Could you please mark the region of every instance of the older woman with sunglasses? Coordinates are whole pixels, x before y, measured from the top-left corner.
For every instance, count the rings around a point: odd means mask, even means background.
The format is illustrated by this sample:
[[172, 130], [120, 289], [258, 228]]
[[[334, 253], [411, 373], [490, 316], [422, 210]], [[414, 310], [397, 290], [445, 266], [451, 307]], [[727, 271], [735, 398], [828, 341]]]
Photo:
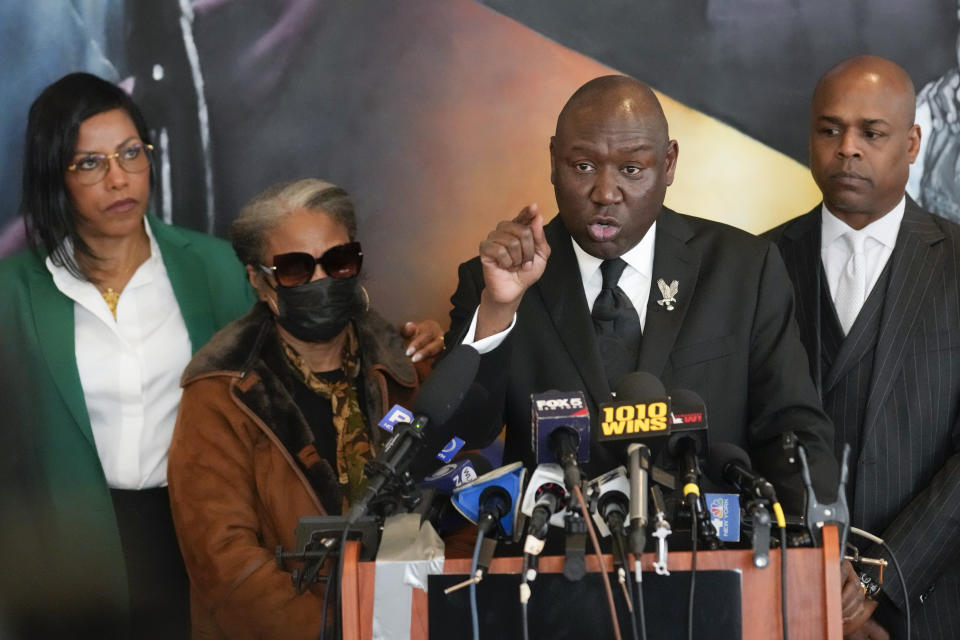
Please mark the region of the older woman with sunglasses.
[[[413, 364], [406, 355], [403, 337], [371, 308], [360, 278], [363, 254], [358, 240], [353, 203], [344, 190], [320, 180], [306, 179], [275, 186], [253, 199], [233, 222], [230, 238], [260, 300], [247, 315], [220, 331], [193, 359], [183, 376], [184, 392], [170, 453], [169, 479], [174, 520], [191, 583], [191, 602], [195, 634], [213, 638], [315, 638], [321, 632], [322, 592], [315, 587], [298, 595], [291, 579], [291, 567], [277, 565], [275, 548], [293, 549], [296, 524], [303, 515], [340, 514], [365, 488], [364, 464], [386, 437], [376, 423], [395, 402], [409, 407], [426, 363]], [[432, 323], [430, 354], [440, 351], [439, 325]]]
[[16, 577], [12, 598], [1, 595], [14, 634], [26, 637], [95, 637], [182, 638], [189, 634], [188, 585], [173, 528], [167, 491], [167, 455], [180, 398], [179, 377], [194, 352], [220, 328], [249, 308], [253, 295], [227, 242], [166, 224], [148, 213], [151, 189], [151, 134], [138, 108], [121, 89], [91, 74], [69, 74], [46, 88], [30, 107], [23, 172], [22, 212], [32, 249], [0, 261], [0, 370], [13, 381], [0, 392], [0, 414], [6, 440], [17, 438], [22, 473], [3, 482], [3, 499], [19, 494], [18, 510], [4, 510], [3, 549], [18, 549], [3, 558], [6, 580]]

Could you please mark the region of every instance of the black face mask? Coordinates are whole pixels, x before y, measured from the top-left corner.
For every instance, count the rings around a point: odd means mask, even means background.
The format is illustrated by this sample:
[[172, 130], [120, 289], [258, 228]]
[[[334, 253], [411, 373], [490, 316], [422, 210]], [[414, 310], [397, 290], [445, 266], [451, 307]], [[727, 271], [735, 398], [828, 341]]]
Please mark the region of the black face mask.
[[294, 337], [306, 342], [323, 342], [333, 339], [344, 329], [349, 321], [365, 309], [366, 299], [356, 277], [344, 278], [325, 277], [305, 284], [292, 287], [276, 287], [278, 313], [277, 322]]

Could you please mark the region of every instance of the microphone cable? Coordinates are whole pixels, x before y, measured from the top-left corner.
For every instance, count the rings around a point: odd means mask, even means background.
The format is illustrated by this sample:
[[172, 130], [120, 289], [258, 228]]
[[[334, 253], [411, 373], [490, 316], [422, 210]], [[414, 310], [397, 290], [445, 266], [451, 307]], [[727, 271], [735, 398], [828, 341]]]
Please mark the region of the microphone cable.
[[[632, 636], [633, 640], [639, 640], [636, 616], [637, 615], [634, 609], [634, 601], [632, 583], [629, 566], [629, 556], [624, 543], [624, 539], [622, 534], [618, 532], [614, 532], [611, 526], [611, 535], [613, 543], [613, 549], [618, 558], [622, 566], [620, 570], [622, 572], [621, 582], [624, 592], [625, 598], [630, 616]], [[646, 640], [645, 628], [644, 630], [644, 640]]]
[[781, 605], [782, 627], [782, 640], [788, 640], [787, 592], [787, 535], [784, 520], [781, 524], [782, 508], [778, 515], [778, 522], [780, 533], [781, 555]]
[[[631, 587], [636, 589], [636, 601], [635, 608], [639, 617], [640, 630], [642, 640], [647, 640], [647, 633], [645, 623], [645, 619], [644, 602], [642, 590], [642, 570], [637, 572], [636, 573], [636, 580], [635, 587]], [[637, 566], [640, 567], [640, 561], [638, 558], [637, 562]]]
[[603, 557], [590, 515], [587, 510], [585, 501], [579, 485], [573, 484], [573, 492], [577, 499], [583, 517], [586, 523], [588, 533], [593, 547], [599, 563], [599, 572], [602, 578], [608, 603], [615, 640], [622, 640], [617, 614], [609, 579], [605, 570]]
[[891, 549], [883, 539], [866, 531], [850, 526], [850, 532], [880, 545], [887, 551], [896, 570], [904, 597], [904, 605], [906, 620], [906, 638], [911, 638], [911, 618], [909, 594], [907, 588], [903, 572]]
[[350, 526], [348, 522], [344, 527], [341, 538], [340, 548], [340, 552], [337, 565], [336, 582], [336, 598], [334, 601], [334, 624], [335, 638], [342, 639], [343, 635], [342, 622], [342, 600], [343, 596], [342, 589], [342, 582], [344, 562], [346, 547]]
[[523, 559], [522, 566], [520, 590], [521, 618], [523, 640], [529, 640], [528, 602], [531, 595], [531, 589], [529, 585], [530, 577], [530, 572], [532, 568], [532, 560], [536, 557], [529, 553], [525, 553]]
[[328, 575], [323, 601], [323, 609], [321, 617], [321, 628], [319, 638], [319, 640], [325, 640], [325, 635], [327, 623], [327, 615], [329, 607], [330, 594], [334, 587], [334, 576], [332, 573]]
[[340, 597], [339, 589], [342, 578], [345, 549], [350, 524], [346, 524], [341, 535], [340, 546], [340, 551], [335, 571], [330, 573], [328, 577], [326, 590], [324, 595], [323, 610], [321, 617], [321, 628], [319, 640], [325, 640], [327, 627], [326, 623], [331, 591], [338, 593], [334, 598], [333, 630], [333, 637], [338, 638], [342, 637], [342, 630], [340, 624], [340, 605], [339, 601]]
[[688, 598], [688, 618], [687, 622], [688, 634], [688, 640], [693, 640], [694, 604], [697, 558], [698, 519], [695, 507], [691, 507], [691, 570], [689, 591]]
[[[477, 580], [475, 579], [469, 584], [469, 593], [471, 613], [472, 636], [474, 640], [479, 640], [479, 630], [478, 611], [476, 590]], [[480, 551], [484, 537], [484, 527], [478, 527], [478, 533], [472, 558], [471, 567], [471, 577], [476, 577], [478, 569]]]

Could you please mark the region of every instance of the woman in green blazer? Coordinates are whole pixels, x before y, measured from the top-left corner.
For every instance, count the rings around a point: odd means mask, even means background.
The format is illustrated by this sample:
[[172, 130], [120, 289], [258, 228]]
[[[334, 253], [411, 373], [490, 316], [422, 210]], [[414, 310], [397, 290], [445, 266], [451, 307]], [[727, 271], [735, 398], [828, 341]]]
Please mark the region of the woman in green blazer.
[[29, 113], [21, 205], [31, 249], [0, 261], [0, 535], [0, 627], [25, 636], [176, 638], [189, 634], [186, 579], [172, 527], [166, 485], [166, 457], [180, 396], [179, 377], [190, 358], [217, 330], [250, 308], [254, 298], [229, 244], [203, 234], [171, 226], [148, 214], [152, 169], [150, 133], [136, 105], [121, 89], [92, 75], [76, 73], [56, 81], [37, 98]]

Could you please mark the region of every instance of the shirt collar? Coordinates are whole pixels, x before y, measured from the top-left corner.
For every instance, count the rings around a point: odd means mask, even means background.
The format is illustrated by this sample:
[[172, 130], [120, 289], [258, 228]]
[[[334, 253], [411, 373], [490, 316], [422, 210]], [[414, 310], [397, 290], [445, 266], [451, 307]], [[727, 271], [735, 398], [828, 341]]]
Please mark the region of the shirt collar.
[[[628, 265], [647, 278], [652, 276], [653, 255], [655, 243], [656, 219], [639, 243], [620, 256]], [[588, 282], [598, 271], [604, 259], [590, 255], [579, 246], [571, 236], [571, 241], [577, 260], [583, 282]]]
[[[893, 250], [905, 210], [905, 195], [891, 211], [864, 227], [861, 231], [878, 242]], [[842, 221], [826, 207], [824, 202], [821, 208], [822, 217], [821, 234], [821, 250], [828, 248], [845, 233], [853, 229]]]

